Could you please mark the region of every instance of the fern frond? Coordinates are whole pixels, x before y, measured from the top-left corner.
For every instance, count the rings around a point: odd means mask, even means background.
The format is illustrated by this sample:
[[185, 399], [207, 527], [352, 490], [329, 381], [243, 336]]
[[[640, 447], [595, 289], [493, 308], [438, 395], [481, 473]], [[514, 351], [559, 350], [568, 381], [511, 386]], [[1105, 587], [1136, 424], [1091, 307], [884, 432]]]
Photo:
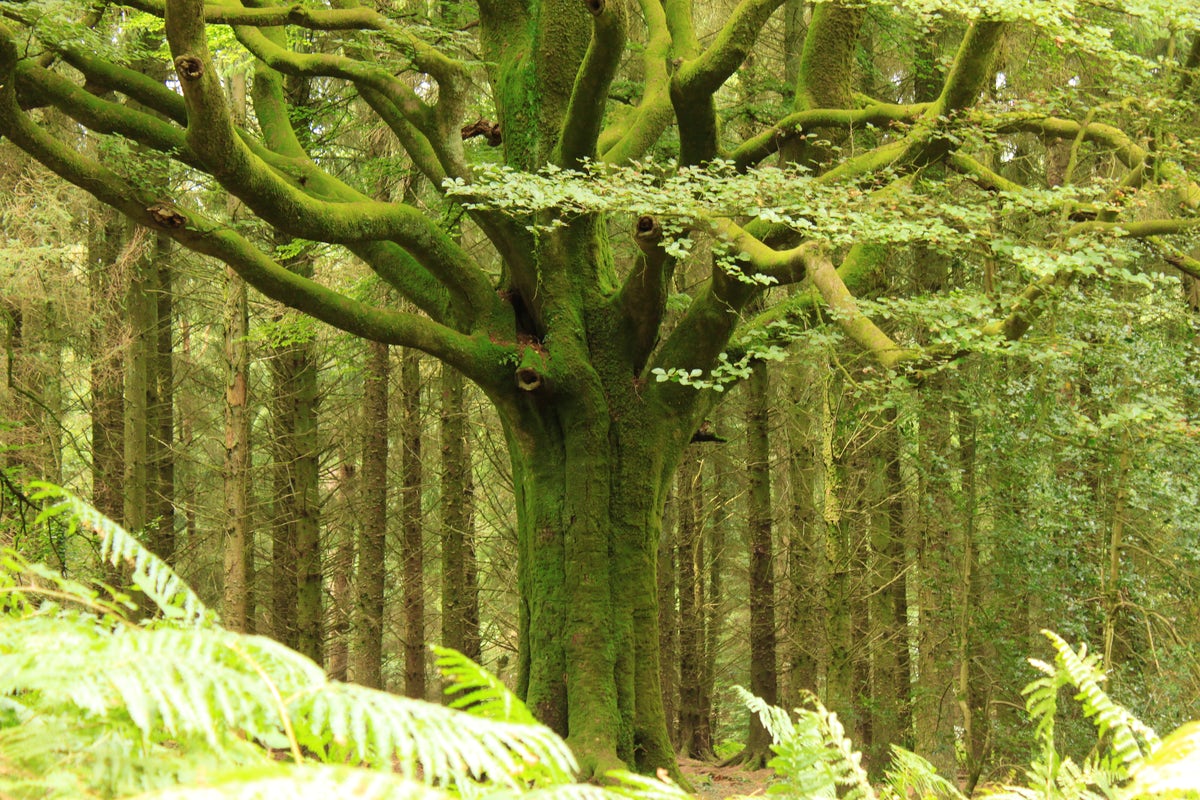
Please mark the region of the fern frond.
[[533, 715], [517, 697], [496, 677], [461, 653], [451, 648], [432, 646], [432, 650], [436, 656], [435, 664], [441, 676], [448, 682], [444, 692], [448, 695], [457, 695], [449, 704], [451, 708], [469, 710], [471, 714], [492, 719], [523, 724], [538, 724]]
[[753, 712], [757, 713], [774, 740], [772, 748], [777, 755], [768, 762], [781, 780], [772, 788], [772, 793], [807, 798], [835, 798], [840, 796], [850, 800], [876, 800], [876, 794], [861, 763], [861, 754], [855, 751], [835, 713], [829, 711], [811, 694], [805, 698], [813, 709], [797, 708], [795, 723], [784, 710], [768, 704], [738, 686], [734, 690]]
[[902, 747], [892, 744], [890, 765], [885, 774], [887, 786], [900, 798], [918, 797], [924, 800], [965, 800], [965, 797], [954, 783], [937, 774], [935, 767], [926, 759]]
[[61, 487], [46, 483], [38, 482], [31, 484], [33, 500], [53, 500], [58, 501], [43, 510], [36, 519], [38, 523], [57, 517], [65, 517], [69, 531], [73, 532], [82, 528], [99, 537], [101, 558], [115, 566], [125, 563], [133, 568], [133, 581], [144, 594], [159, 607], [165, 617], [193, 625], [216, 623], [216, 616], [167, 563], [145, 548], [135, 537], [87, 503]]
[[290, 766], [272, 765], [246, 771], [215, 782], [195, 786], [175, 787], [138, 795], [130, 800], [282, 800], [331, 800], [337, 798], [354, 798], [358, 800], [454, 800], [453, 796], [441, 790], [388, 773], [351, 768], [320, 765]]
[[1138, 797], [1175, 792], [1200, 792], [1200, 722], [1191, 722], [1182, 726], [1163, 739], [1160, 747], [1135, 770], [1132, 783], [1128, 788], [1128, 797]]
[[557, 783], [569, 783], [577, 767], [573, 756], [563, 741], [551, 730], [539, 724], [513, 723], [473, 716], [463, 712], [350, 684], [330, 683], [294, 699], [289, 709], [302, 746], [334, 756], [344, 752], [358, 761], [397, 769], [401, 774], [434, 783], [459, 783], [484, 780], [515, 788], [525, 786], [533, 773]]
[[1095, 656], [1089, 656], [1084, 645], [1077, 654], [1067, 642], [1053, 632], [1044, 630], [1043, 634], [1050, 640], [1056, 652], [1056, 663], [1059, 669], [1078, 690], [1076, 697], [1082, 703], [1084, 715], [1092, 719], [1100, 736], [1112, 733], [1112, 756], [1126, 771], [1135, 768], [1161, 745], [1159, 739], [1153, 730], [1111, 699], [1099, 685], [1106, 678]]

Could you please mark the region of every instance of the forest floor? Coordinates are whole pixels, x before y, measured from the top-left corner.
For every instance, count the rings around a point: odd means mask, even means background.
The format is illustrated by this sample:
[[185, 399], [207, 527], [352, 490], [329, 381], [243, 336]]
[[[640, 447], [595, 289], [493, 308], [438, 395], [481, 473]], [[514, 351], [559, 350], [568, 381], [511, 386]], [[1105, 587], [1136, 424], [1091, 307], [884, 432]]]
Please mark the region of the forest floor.
[[679, 763], [681, 771], [691, 782], [695, 791], [695, 796], [701, 800], [721, 800], [734, 796], [765, 796], [767, 786], [775, 773], [771, 769], [747, 770], [739, 766], [724, 767], [719, 764], [691, 759], [681, 759]]

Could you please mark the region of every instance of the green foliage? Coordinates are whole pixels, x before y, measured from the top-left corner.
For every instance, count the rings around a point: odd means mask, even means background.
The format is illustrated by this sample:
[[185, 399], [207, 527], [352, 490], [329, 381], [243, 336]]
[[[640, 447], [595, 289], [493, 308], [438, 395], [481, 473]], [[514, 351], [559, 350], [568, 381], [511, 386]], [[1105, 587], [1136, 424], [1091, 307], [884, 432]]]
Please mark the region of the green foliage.
[[[1056, 651], [1053, 665], [1030, 658], [1030, 663], [1044, 674], [1025, 688], [1028, 712], [1035, 723], [1040, 752], [1026, 774], [1028, 786], [1005, 786], [984, 796], [1001, 800], [1128, 800], [1162, 794], [1196, 796], [1200, 791], [1200, 722], [1187, 723], [1161, 742], [1153, 731], [1107, 695], [1099, 686], [1106, 678], [1085, 645], [1077, 651], [1055, 633], [1043, 631]], [[737, 686], [737, 692], [773, 737], [775, 757], [768, 763], [780, 777], [768, 792], [794, 798], [849, 798], [867, 800], [920, 797], [944, 800], [964, 800], [962, 793], [923, 758], [895, 745], [883, 785], [878, 790], [868, 781], [859, 754], [853, 748], [835, 714], [810, 695], [807, 708], [796, 709], [794, 718], [781, 708], [771, 706]], [[1060, 689], [1073, 686], [1082, 712], [1096, 727], [1097, 741], [1092, 751], [1080, 763], [1059, 752], [1054, 735]]]
[[134, 585], [156, 607], [156, 618], [135, 622], [129, 597], [111, 588], [88, 586], [6, 552], [0, 585], [0, 796], [22, 798], [143, 796], [157, 798], [361, 797], [386, 798], [508, 797], [517, 795], [556, 798], [685, 798], [678, 788], [637, 776], [615, 775], [611, 790], [572, 784], [577, 767], [568, 746], [534, 717], [499, 681], [453, 650], [437, 649], [438, 660], [455, 698], [450, 708], [328, 680], [319, 666], [271, 639], [228, 632], [182, 580], [127, 532], [66, 491], [42, 483], [36, 497], [58, 501], [42, 514], [95, 537], [106, 562], [132, 572]]

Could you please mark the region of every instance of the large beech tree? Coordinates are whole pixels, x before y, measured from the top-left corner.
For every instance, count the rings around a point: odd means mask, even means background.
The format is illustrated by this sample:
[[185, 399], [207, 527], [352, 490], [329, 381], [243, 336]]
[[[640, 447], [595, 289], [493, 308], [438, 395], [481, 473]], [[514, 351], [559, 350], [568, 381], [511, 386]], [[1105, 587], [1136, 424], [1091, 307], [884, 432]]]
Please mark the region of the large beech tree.
[[[1129, 237], [1140, 237], [1194, 275], [1196, 262], [1170, 238], [1195, 227], [1200, 191], [1187, 179], [1188, 153], [1172, 151], [1167, 112], [1141, 116], [1103, 91], [1080, 89], [1058, 106], [1015, 103], [996, 73], [1011, 36], [1076, 50], [1089, 70], [1119, 68], [1150, 91], [1189, 93], [1200, 50], [1189, 37], [1196, 15], [1163, 0], [1172, 22], [1120, 15], [1117, 3], [947, 3], [968, 16], [917, 18], [925, 2], [875, 9], [893, 21], [913, 18], [899, 62], [870, 96], [856, 77], [870, 16], [861, 3], [816, 3], [798, 36], [796, 2], [789, 5], [788, 96], [736, 125], [725, 125], [725, 109], [754, 91], [737, 73], [786, 0], [739, 0], [720, 12], [692, 0], [485, 0], [458, 6], [456, 36], [422, 38], [430, 29], [385, 3], [158, 0], [0, 2], [0, 135], [130, 218], [226, 264], [262, 292], [341, 329], [377, 342], [419, 349], [458, 370], [487, 393], [503, 421], [517, 494], [520, 550], [520, 692], [542, 720], [568, 737], [589, 776], [622, 763], [644, 769], [673, 764], [660, 694], [656, 559], [665, 494], [684, 449], [729, 385], [797, 328], [829, 317], [884, 365], [915, 377], [976, 347], [1019, 338], [1062, 287], [1132, 258]], [[434, 187], [450, 187], [494, 252], [468, 249], [434, 216], [341, 178], [291, 125], [288, 82], [307, 79], [350, 85]], [[855, 292], [878, 291], [899, 255], [911, 244], [949, 254], [970, 269], [1007, 270], [1003, 298], [931, 336], [909, 336], [864, 314]], [[407, 301], [395, 307], [375, 307], [285, 267], [267, 236], [255, 237], [179, 187], [214, 180], [262, 221], [285, 235], [345, 247]], [[162, 19], [175, 76], [165, 83], [113, 46], [112, 29], [135, 12]], [[251, 120], [237, 122], [210, 46], [228, 31], [253, 56]], [[50, 106], [92, 131], [136, 142], [128, 164], [105, 162], [58, 141], [44, 124]], [[1066, 147], [1087, 191], [1047, 192], [1044, 173], [1004, 168], [1006, 155]], [[1118, 41], [1166, 41], [1152, 59], [1121, 52], [1094, 27], [1110, 18], [1150, 34]], [[508, 170], [480, 169], [475, 134], [497, 147]], [[137, 162], [175, 161], [174, 183]], [[673, 280], [684, 259], [703, 280]]]

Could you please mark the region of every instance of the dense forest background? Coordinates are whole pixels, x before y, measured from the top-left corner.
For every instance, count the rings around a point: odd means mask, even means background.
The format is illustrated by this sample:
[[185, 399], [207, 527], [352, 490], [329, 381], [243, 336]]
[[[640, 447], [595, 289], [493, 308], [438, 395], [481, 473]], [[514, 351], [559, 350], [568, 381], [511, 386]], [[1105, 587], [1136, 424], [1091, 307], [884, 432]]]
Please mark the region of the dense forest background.
[[[1105, 244], [1077, 262], [1018, 266], [1019, 239], [1114, 198], [1104, 194], [1125, 172], [1113, 147], [1024, 132], [976, 142], [998, 176], [1048, 193], [982, 223], [998, 245], [983, 262], [927, 241], [891, 252], [887, 267], [856, 288], [864, 309], [892, 338], [959, 353], [913, 373], [889, 371], [816, 311], [747, 367], [687, 446], [669, 494], [658, 550], [658, 602], [662, 690], [672, 745], [685, 757], [732, 757], [748, 740], [748, 714], [729, 688], [738, 683], [787, 708], [811, 691], [840, 716], [874, 768], [893, 743], [909, 747], [968, 784], [1003, 778], [1030, 758], [1020, 689], [1031, 679], [1026, 657], [1044, 651], [1041, 628], [1093, 644], [1117, 694], [1144, 720], [1166, 730], [1200, 713], [1200, 296], [1190, 238], [1176, 237], [1169, 259], [1149, 246]], [[452, 645], [514, 684], [519, 643], [517, 502], [504, 431], [492, 404], [453, 368], [412, 349], [362, 341], [261, 296], [233, 273], [112, 212], [5, 141], [0, 143], [0, 316], [5, 354], [0, 397], [0, 540], [68, 575], [102, 576], [92, 541], [34, 521], [40, 509], [22, 486], [43, 479], [75, 489], [176, 568], [233, 629], [267, 634], [323, 663], [331, 676], [433, 700], [441, 695], [427, 644]], [[1077, 116], [1107, 114], [1185, 166], [1196, 159], [1195, 34], [1128, 24], [1121, 44], [1159, 65], [1147, 97], [1126, 97], [1110, 62], [1027, 23], [1009, 31], [988, 80], [988, 103]], [[318, 78], [287, 80], [294, 124], [325, 169], [374, 193], [418, 206], [477, 259], [493, 258], [476, 226], [416, 170], [346, 84]], [[869, 5], [853, 55], [853, 91], [898, 104], [931, 99], [967, 23]], [[791, 0], [769, 19], [746, 62], [722, 91], [721, 129], [749, 136], [786, 109], [811, 5]], [[340, 248], [277, 234], [274, 258], [355, 298], [399, 304], [384, 283]], [[1034, 270], [1070, 269], [1077, 274], [1020, 340], [995, 342], [971, 335], [973, 322], [998, 313]], [[396, 2], [390, 9], [438, 45], [471, 50], [474, 20], [450, 3]], [[71, 146], [109, 163], [136, 163], [138, 144], [89, 132], [49, 108], [41, 121]], [[103, 17], [108, 37], [152, 62], [164, 42], [150, 16], [129, 11]], [[688, 292], [709, 273], [711, 249], [703, 242], [675, 268], [666, 326], [685, 312]], [[238, 200], [181, 172], [167, 177], [236, 227], [255, 228]], [[217, 33], [218, 56], [232, 108], [246, 110], [247, 53]], [[479, 128], [463, 145], [472, 163], [496, 163], [483, 94]], [[641, 62], [627, 59], [610, 88], [613, 104], [632, 102]], [[709, 2], [696, 15], [701, 40], [718, 30], [735, 5]], [[973, 177], [943, 178], [939, 202], [968, 204]], [[853, 151], [859, 131], [812, 143], [818, 150]], [[767, 289], [764, 308], [798, 291], [788, 286]], [[1080, 717], [1062, 729], [1085, 740], [1093, 734]], [[320, 46], [300, 32], [298, 49]]]

